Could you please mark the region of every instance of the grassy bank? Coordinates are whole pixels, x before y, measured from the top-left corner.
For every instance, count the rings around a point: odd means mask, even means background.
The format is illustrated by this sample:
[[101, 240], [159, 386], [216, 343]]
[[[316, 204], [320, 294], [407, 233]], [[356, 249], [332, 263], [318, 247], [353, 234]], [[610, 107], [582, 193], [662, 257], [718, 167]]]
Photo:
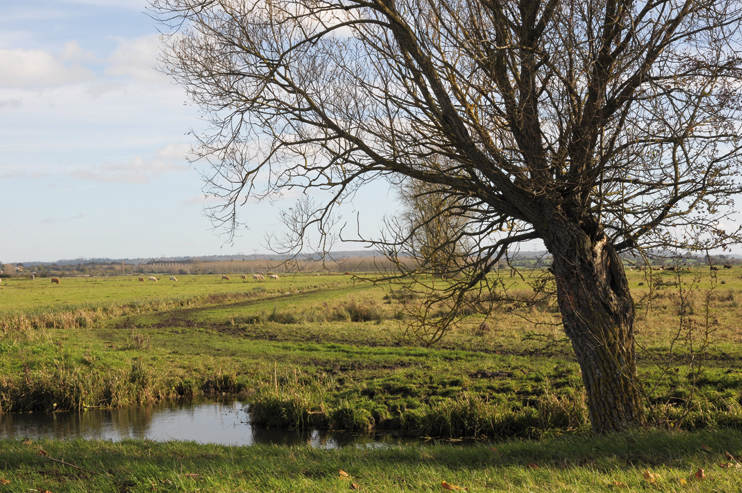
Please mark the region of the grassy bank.
[[55, 492], [250, 491], [302, 492], [307, 491], [342, 492], [356, 490], [371, 492], [409, 491], [445, 491], [444, 481], [450, 491], [568, 492], [629, 491], [697, 492], [738, 491], [742, 475], [735, 458], [742, 454], [742, 434], [732, 429], [695, 433], [638, 433], [599, 437], [566, 437], [541, 441], [517, 441], [475, 446], [438, 445], [322, 450], [305, 447], [256, 446], [234, 447], [169, 442], [131, 441], [120, 442], [0, 441], [0, 492], [49, 491]]
[[[59, 286], [16, 280], [0, 286], [0, 319], [49, 312], [71, 317], [82, 304], [111, 308], [88, 325], [18, 327], [10, 323], [0, 335], [0, 404], [2, 412], [66, 410], [119, 406], [200, 395], [241, 394], [249, 400], [255, 424], [285, 428], [318, 427], [356, 431], [393, 430], [406, 434], [454, 437], [514, 437], [539, 438], [586, 430], [588, 423], [579, 368], [558, 324], [560, 315], [553, 303], [528, 304], [530, 286], [520, 278], [505, 279], [511, 299], [498, 305], [488, 318], [469, 316], [438, 345], [426, 349], [402, 337], [406, 309], [416, 300], [393, 295], [382, 287], [353, 281], [347, 276], [298, 276], [273, 282], [229, 282], [205, 275], [172, 283], [139, 283], [131, 278], [69, 279]], [[723, 426], [742, 429], [742, 332], [739, 328], [742, 282], [734, 271], [719, 272], [717, 279], [685, 271], [656, 273], [652, 282], [641, 272], [629, 272], [629, 279], [638, 307], [639, 368], [645, 383], [651, 423], [666, 428], [699, 429]], [[143, 309], [118, 312], [114, 308], [140, 303]], [[672, 284], [682, 280], [684, 292]], [[535, 279], [541, 272], [525, 272]]]

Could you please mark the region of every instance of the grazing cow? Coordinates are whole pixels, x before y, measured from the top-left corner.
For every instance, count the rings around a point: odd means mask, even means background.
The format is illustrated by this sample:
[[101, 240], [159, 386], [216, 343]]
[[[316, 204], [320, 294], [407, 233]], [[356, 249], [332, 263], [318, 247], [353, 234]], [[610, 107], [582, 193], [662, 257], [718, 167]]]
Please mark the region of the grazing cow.
[[32, 280], [35, 279], [35, 275], [32, 274], [31, 277]]
[[158, 279], [157, 278], [153, 276], [149, 276], [148, 278], [150, 282], [151, 281], [157, 282]]
[[666, 268], [665, 269], [665, 270], [670, 271], [674, 271], [678, 268], [674, 267], [668, 267]]
[[138, 280], [139, 282], [143, 282], [145, 281], [143, 277], [139, 277]]
[[243, 274], [242, 276], [241, 274], [241, 279], [246, 280], [247, 280], [247, 276]]
[[176, 281], [177, 283], [177, 278], [174, 276], [170, 276], [169, 280], [172, 281]]
[[263, 275], [259, 274], [253, 274], [253, 279], [263, 281], [261, 280], [265, 280]]
[[227, 275], [223, 275], [221, 279], [224, 280], [225, 280], [229, 281], [230, 279]]
[[2, 283], [2, 279], [0, 279], [0, 285]]
[[279, 276], [274, 274], [272, 274], [268, 277], [271, 279], [275, 279], [278, 280], [279, 278]]
[[57, 277], [52, 277], [51, 279], [51, 283], [54, 284], [60, 284], [60, 279]]
[[724, 267], [722, 268], [727, 269], [731, 269], [734, 267], [731, 265], [726, 264], [722, 266]]
[[711, 271], [718, 271], [718, 267], [712, 266], [710, 268]]

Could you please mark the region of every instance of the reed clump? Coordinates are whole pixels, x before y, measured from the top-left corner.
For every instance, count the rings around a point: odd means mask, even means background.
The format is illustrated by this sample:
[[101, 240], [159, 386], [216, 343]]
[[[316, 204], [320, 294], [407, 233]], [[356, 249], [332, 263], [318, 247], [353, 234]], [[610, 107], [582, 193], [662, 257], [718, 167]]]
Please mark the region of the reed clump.
[[21, 374], [0, 376], [0, 413], [19, 412], [81, 411], [93, 408], [119, 408], [134, 405], [153, 404], [164, 400], [226, 394], [239, 395], [247, 389], [245, 382], [239, 379], [236, 373], [219, 371], [199, 377], [164, 374], [143, 360], [135, 358], [129, 368], [108, 369], [104, 372], [87, 370], [83, 367], [60, 364], [56, 367], [25, 371]]

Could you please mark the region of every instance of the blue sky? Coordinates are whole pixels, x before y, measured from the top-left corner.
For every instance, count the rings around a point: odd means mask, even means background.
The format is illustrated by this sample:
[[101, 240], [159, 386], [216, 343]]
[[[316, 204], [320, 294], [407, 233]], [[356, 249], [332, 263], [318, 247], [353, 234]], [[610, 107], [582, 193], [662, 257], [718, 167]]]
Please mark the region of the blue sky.
[[[187, 103], [184, 91], [155, 69], [160, 46], [156, 22], [145, 14], [146, 2], [138, 0], [17, 1], [4, 0], [0, 6], [0, 204], [0, 262], [45, 261], [74, 258], [187, 256], [265, 252], [264, 235], [283, 231], [278, 212], [293, 205], [289, 198], [267, 203], [248, 203], [241, 212], [250, 229], [229, 245], [213, 231], [202, 211], [205, 203], [198, 165], [189, 165], [184, 157], [193, 141], [187, 132], [201, 128], [197, 108]], [[365, 235], [378, 234], [383, 215], [393, 213], [397, 203], [384, 184], [376, 184], [362, 193], [342, 211], [354, 230], [357, 211]], [[358, 244], [347, 244], [334, 249], [358, 250]]]

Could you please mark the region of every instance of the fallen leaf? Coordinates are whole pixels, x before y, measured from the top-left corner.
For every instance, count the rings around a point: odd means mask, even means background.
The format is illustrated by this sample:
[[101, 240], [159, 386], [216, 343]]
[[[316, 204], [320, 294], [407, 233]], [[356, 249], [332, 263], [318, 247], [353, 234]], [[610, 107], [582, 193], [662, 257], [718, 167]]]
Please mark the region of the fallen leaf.
[[359, 485], [355, 483], [351, 483], [350, 488], [353, 490], [360, 490], [360, 486]]
[[626, 488], [627, 486], [627, 485], [621, 482], [615, 481], [613, 481], [612, 485], [616, 488]]
[[702, 444], [701, 447], [703, 450], [709, 451], [713, 450], [711, 448], [704, 444]]
[[539, 466], [533, 463], [528, 463], [526, 466], [527, 468], [535, 470], [539, 469]]
[[683, 486], [687, 485], [687, 481], [683, 478], [681, 478], [679, 479], [679, 483], [682, 487]]
[[443, 489], [448, 490], [461, 490], [461, 488], [457, 486], [450, 484], [445, 481], [442, 481], [441, 485]]
[[731, 468], [732, 466], [732, 464], [730, 463], [720, 463], [719, 465], [721, 469]]
[[39, 488], [38, 491], [38, 493], [53, 493], [48, 490], [43, 489]]
[[738, 462], [738, 460], [728, 452], [726, 450], [725, 452], [725, 457], [730, 460], [736, 462]]
[[653, 474], [648, 471], [644, 471], [643, 475], [644, 479], [648, 481], [653, 483], [656, 482], [657, 476]]
[[185, 476], [192, 479], [197, 479], [201, 478], [201, 475], [196, 473], [185, 473], [184, 476]]
[[48, 453], [42, 449], [39, 449], [38, 454], [38, 455], [43, 456], [48, 456]]
[[30, 439], [27, 439], [22, 442], [23, 444], [29, 446], [27, 445], [32, 445], [33, 443], [34, 442]]
[[7, 480], [3, 478], [0, 478], [0, 484], [8, 484], [12, 481]]
[[344, 470], [340, 469], [339, 472], [339, 476], [342, 478], [350, 478], [350, 475], [346, 472]]
[[697, 479], [701, 480], [706, 479], [704, 469], [700, 468], [695, 474], [694, 477]]
[[500, 453], [499, 450], [494, 447], [490, 447], [490, 450], [495, 453]]

